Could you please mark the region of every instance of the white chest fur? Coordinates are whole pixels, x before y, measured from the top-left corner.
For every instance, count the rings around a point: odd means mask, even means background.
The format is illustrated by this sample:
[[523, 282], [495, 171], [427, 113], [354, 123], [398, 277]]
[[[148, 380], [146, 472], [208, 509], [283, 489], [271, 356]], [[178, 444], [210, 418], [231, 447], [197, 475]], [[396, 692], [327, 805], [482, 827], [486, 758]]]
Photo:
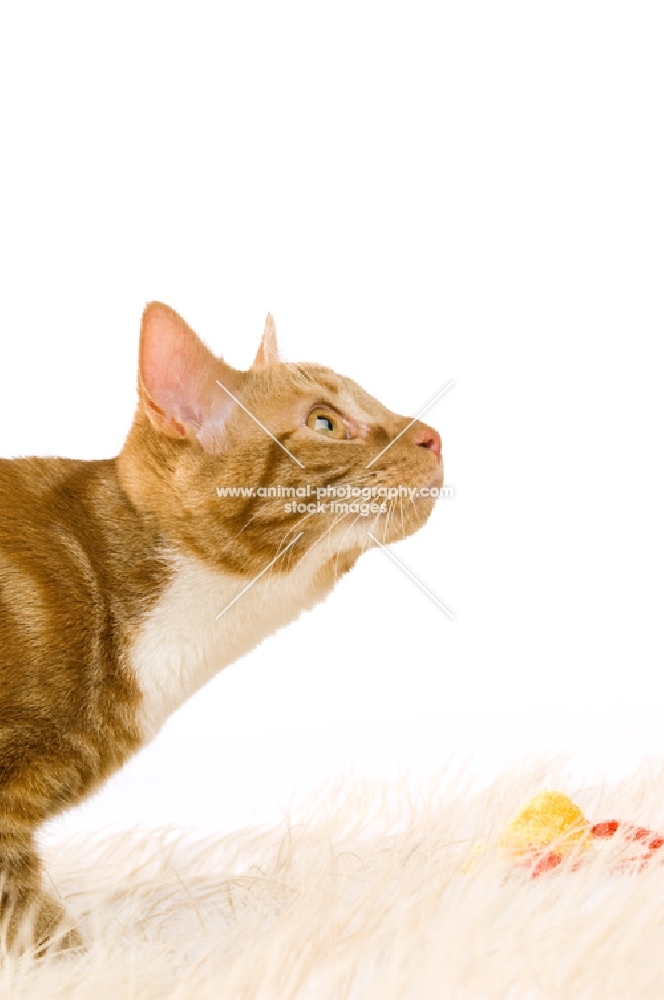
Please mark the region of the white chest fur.
[[285, 574], [269, 571], [249, 588], [225, 613], [218, 617], [249, 582], [210, 569], [193, 557], [179, 555], [174, 557], [174, 574], [170, 583], [143, 623], [130, 651], [130, 664], [136, 675], [143, 697], [141, 708], [141, 728], [146, 741], [154, 736], [168, 716], [214, 675], [247, 652], [275, 630], [296, 618], [301, 611], [310, 608], [322, 598], [328, 589], [317, 585], [316, 577], [323, 564], [335, 555], [326, 545], [319, 545], [306, 555], [292, 572]]

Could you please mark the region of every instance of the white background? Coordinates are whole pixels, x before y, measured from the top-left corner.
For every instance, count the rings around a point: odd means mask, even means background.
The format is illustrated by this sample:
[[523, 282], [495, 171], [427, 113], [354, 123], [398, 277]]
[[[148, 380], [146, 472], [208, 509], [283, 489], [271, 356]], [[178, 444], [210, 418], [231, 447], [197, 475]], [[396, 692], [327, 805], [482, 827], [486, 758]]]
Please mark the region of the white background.
[[223, 828], [280, 815], [294, 796], [352, 765], [361, 772], [434, 771], [450, 758], [456, 768], [473, 756], [482, 773], [542, 751], [569, 750], [580, 775], [613, 775], [664, 749], [662, 626], [662, 267], [664, 263], [663, 14], [656, 2], [355, 3], [5, 4], [0, 17], [0, 328], [2, 332], [0, 452], [94, 458], [118, 453], [134, 409], [138, 324], [145, 301], [160, 297], [181, 312], [213, 349], [237, 367], [251, 363], [268, 309], [274, 313], [286, 358], [318, 361], [354, 378], [396, 411], [413, 415], [452, 377], [457, 383], [426, 416], [442, 432], [447, 481], [456, 495], [439, 503], [425, 530], [392, 551], [457, 615], [453, 623], [380, 550], [366, 555], [326, 603], [227, 670], [173, 717], [154, 744], [68, 823], [174, 823]]

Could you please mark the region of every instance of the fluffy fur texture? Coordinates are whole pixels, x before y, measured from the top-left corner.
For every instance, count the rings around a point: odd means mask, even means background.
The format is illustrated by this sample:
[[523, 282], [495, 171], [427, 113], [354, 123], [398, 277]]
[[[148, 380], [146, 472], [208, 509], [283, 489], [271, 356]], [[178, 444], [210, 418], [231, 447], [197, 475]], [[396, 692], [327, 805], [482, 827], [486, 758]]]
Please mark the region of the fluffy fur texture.
[[[33, 833], [43, 821], [88, 794], [157, 732], [167, 716], [215, 673], [323, 598], [371, 542], [367, 528], [384, 543], [406, 536], [424, 524], [435, 502], [429, 495], [366, 518], [351, 512], [331, 515], [286, 512], [283, 498], [219, 497], [216, 487], [317, 486], [335, 485], [432, 487], [443, 484], [439, 434], [424, 424], [393, 414], [350, 380], [315, 364], [291, 366], [278, 361], [275, 328], [270, 316], [252, 369], [240, 373], [213, 355], [175, 311], [153, 302], [143, 314], [139, 353], [139, 406], [124, 448], [116, 459], [92, 462], [32, 458], [0, 461], [0, 918], [6, 919], [8, 940], [18, 940], [21, 920], [32, 911], [37, 943], [45, 944], [63, 915], [59, 902], [43, 890]], [[77, 944], [74, 931], [62, 944]], [[322, 410], [322, 431], [314, 413]]]
[[[109, 1000], [131, 996], [138, 1000], [421, 1000], [626, 1000], [660, 1000], [664, 993], [664, 867], [654, 862], [640, 872], [615, 872], [615, 862], [634, 846], [609, 842], [583, 870], [571, 871], [571, 862], [534, 880], [523, 872], [514, 872], [497, 845], [502, 832], [527, 799], [544, 786], [564, 788], [593, 820], [615, 815], [659, 829], [664, 823], [664, 777], [661, 769], [645, 770], [614, 788], [580, 788], [562, 767], [541, 765], [507, 775], [490, 787], [473, 793], [444, 775], [429, 787], [342, 784], [307, 810], [269, 831], [245, 830], [215, 840], [195, 841], [174, 833], [132, 834], [49, 846], [46, 856], [49, 876], [83, 930], [89, 950], [35, 961], [28, 954], [0, 968], [0, 998], [19, 1000], [50, 998]], [[485, 843], [481, 854], [473, 853], [477, 841]]]

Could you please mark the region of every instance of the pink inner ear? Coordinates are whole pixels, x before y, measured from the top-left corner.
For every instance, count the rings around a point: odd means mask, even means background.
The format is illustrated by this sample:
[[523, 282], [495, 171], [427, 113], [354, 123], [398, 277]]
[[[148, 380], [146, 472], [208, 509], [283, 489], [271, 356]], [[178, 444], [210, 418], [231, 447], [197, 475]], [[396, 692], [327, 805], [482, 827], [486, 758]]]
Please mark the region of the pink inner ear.
[[141, 387], [146, 397], [146, 411], [154, 427], [171, 436], [182, 437], [188, 434], [200, 437], [200, 432], [208, 442], [214, 429], [221, 431], [224, 420], [232, 406], [232, 401], [216, 383], [217, 379], [232, 389], [232, 369], [214, 356], [178, 314], [162, 303], [151, 303], [144, 312], [141, 330], [139, 377]]

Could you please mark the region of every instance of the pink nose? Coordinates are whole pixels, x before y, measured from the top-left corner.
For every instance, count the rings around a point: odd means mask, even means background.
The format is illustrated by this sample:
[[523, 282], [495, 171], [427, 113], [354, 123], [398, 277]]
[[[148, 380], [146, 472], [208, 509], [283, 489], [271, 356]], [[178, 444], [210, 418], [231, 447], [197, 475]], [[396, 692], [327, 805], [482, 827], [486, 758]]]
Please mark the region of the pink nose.
[[433, 452], [439, 461], [441, 459], [442, 449], [441, 439], [439, 433], [434, 429], [427, 425], [420, 425], [412, 442], [417, 446], [425, 448]]

